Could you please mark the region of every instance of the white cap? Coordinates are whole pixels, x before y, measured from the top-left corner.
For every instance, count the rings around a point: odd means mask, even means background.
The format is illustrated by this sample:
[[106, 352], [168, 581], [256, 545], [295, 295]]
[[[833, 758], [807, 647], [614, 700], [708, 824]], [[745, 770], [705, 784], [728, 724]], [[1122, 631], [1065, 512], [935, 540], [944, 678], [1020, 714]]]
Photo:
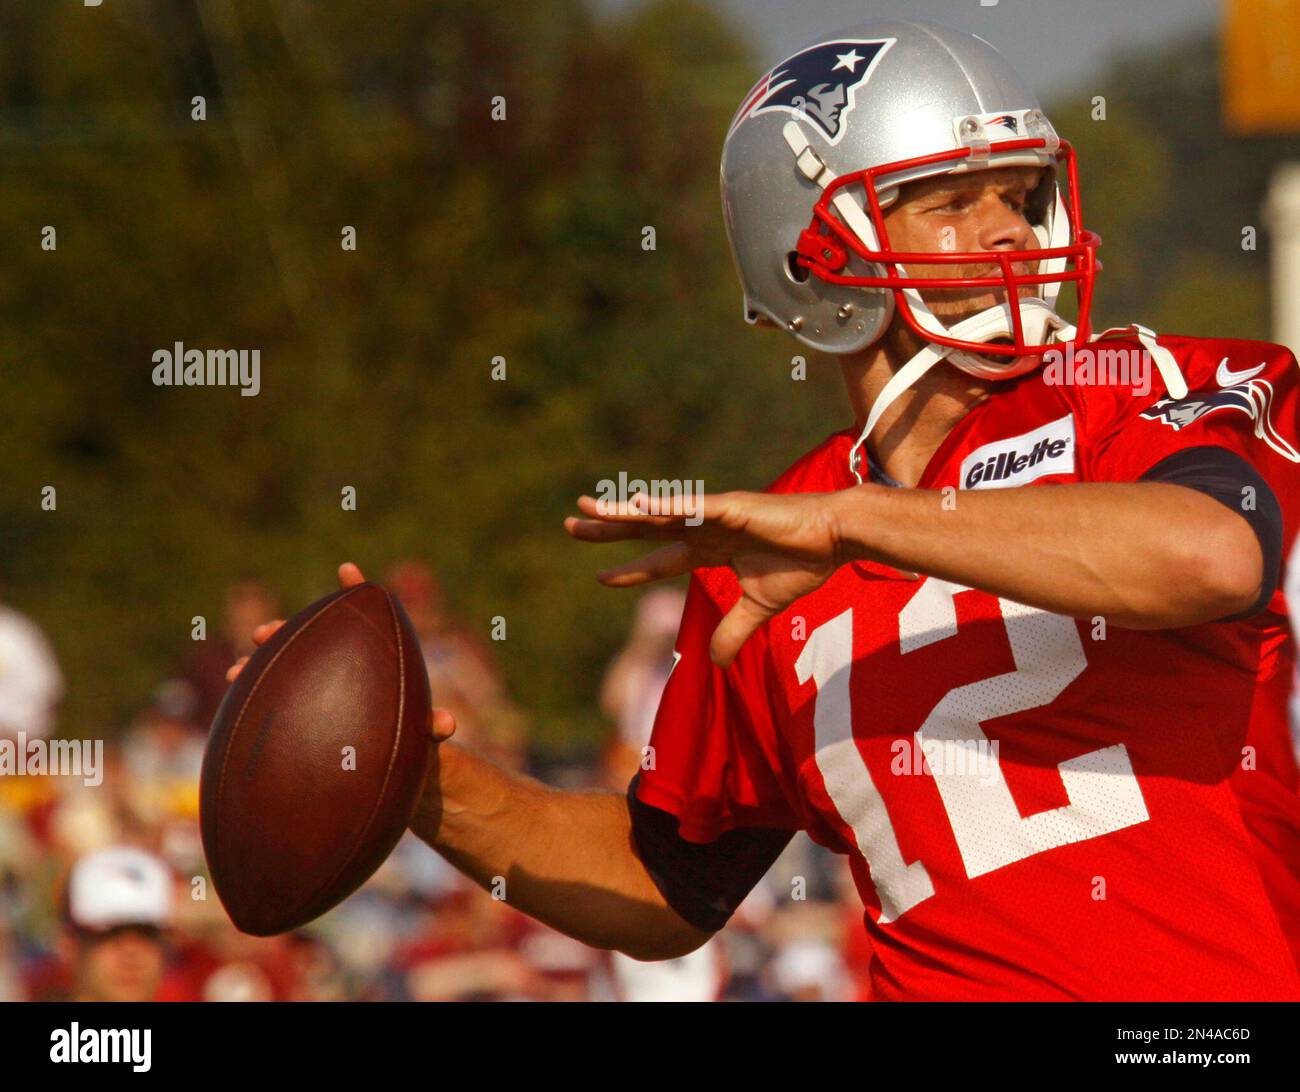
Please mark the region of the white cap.
[[95, 930], [124, 925], [148, 925], [163, 927], [170, 923], [172, 908], [172, 878], [168, 867], [155, 855], [135, 847], [116, 847], [93, 853], [79, 859], [73, 867], [68, 885], [68, 908], [70, 920], [78, 927]]
[[701, 947], [684, 956], [663, 961], [641, 962], [617, 952], [613, 953], [611, 966], [622, 998], [629, 1002], [712, 1002], [717, 1000], [724, 983], [720, 960], [720, 941], [710, 940]]
[[772, 961], [772, 975], [778, 989], [789, 994], [816, 987], [832, 999], [837, 999], [842, 985], [843, 965], [839, 953], [826, 942], [814, 939], [798, 939], [784, 944]]

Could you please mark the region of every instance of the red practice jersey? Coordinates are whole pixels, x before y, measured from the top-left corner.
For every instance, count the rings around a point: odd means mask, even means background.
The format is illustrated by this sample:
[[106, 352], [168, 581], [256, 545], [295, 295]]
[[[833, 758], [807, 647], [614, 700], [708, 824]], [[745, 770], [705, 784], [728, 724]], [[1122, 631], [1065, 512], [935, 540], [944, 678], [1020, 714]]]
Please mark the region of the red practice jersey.
[[[1295, 659], [1282, 591], [1250, 618], [1157, 632], [1128, 631], [1095, 619], [1070, 619], [936, 579], [911, 580], [885, 566], [854, 562], [762, 627], [725, 671], [709, 660], [710, 634], [741, 593], [728, 567], [696, 571], [653, 736], [653, 766], [638, 778], [638, 799], [677, 816], [682, 838], [705, 843], [734, 828], [767, 826], [799, 830], [850, 858], [873, 950], [871, 989], [875, 999], [1300, 999], [1294, 949], [1300, 937], [1300, 780], [1288, 736], [1285, 707]], [[1300, 528], [1300, 370], [1288, 350], [1261, 342], [1162, 337], [1193, 392], [1175, 402], [1153, 368], [1151, 384], [1063, 385], [1039, 371], [1006, 384], [961, 420], [933, 457], [918, 487], [932, 490], [1136, 481], [1161, 460], [1186, 448], [1219, 447], [1244, 457], [1273, 490], [1282, 509], [1287, 550]], [[856, 484], [848, 463], [854, 430], [831, 435], [769, 487], [779, 493], [834, 491]], [[1093, 345], [1140, 355], [1143, 346], [1126, 338]]]

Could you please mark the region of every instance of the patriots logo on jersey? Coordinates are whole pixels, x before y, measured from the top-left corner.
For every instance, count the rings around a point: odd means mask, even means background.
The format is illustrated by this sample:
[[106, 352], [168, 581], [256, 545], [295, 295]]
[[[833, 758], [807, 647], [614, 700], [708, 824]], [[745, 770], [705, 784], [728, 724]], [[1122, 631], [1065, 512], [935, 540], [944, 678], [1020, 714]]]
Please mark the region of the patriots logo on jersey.
[[760, 114], [776, 111], [786, 112], [816, 125], [830, 143], [835, 144], [844, 134], [849, 116], [855, 106], [855, 90], [866, 82], [879, 59], [893, 43], [893, 39], [871, 41], [849, 40], [820, 44], [796, 54], [764, 77], [752, 91], [738, 112], [731, 128], [732, 132], [744, 121]]
[[1254, 423], [1256, 436], [1264, 441], [1275, 451], [1291, 461], [1300, 463], [1300, 453], [1274, 429], [1270, 416], [1274, 392], [1271, 383], [1264, 380], [1254, 379], [1216, 391], [1195, 393], [1182, 400], [1163, 399], [1141, 413], [1141, 418], [1158, 421], [1178, 431], [1193, 424], [1208, 414], [1221, 409], [1235, 409], [1248, 415]]
[[1161, 401], [1141, 413], [1142, 418], [1162, 421], [1176, 430], [1181, 430], [1214, 410], [1225, 408], [1236, 408], [1253, 415], [1254, 404], [1247, 390], [1243, 386], [1191, 397], [1178, 401], [1167, 399]]

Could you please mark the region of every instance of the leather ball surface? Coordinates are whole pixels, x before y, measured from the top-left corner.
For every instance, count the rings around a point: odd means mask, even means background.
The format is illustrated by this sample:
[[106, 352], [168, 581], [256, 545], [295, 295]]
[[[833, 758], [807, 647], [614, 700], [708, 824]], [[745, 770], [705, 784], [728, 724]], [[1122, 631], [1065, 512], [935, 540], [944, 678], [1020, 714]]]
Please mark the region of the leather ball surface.
[[368, 879], [393, 849], [411, 819], [431, 753], [429, 682], [412, 624], [395, 596], [376, 584], [365, 583], [322, 598], [286, 622], [266, 644], [257, 649], [227, 693], [215, 717], [204, 756], [200, 786], [200, 822], [203, 845], [214, 887], [237, 928], [262, 937], [298, 928], [336, 905]]

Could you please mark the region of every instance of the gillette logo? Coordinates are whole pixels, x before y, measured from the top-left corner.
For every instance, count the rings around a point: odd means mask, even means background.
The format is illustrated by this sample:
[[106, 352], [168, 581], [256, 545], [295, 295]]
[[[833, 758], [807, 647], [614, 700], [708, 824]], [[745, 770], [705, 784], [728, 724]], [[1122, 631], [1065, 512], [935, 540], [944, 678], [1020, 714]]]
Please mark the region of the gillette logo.
[[1019, 486], [1048, 475], [1074, 473], [1075, 434], [1073, 417], [1068, 415], [1026, 434], [984, 445], [963, 459], [960, 470], [962, 488], [969, 489]]

